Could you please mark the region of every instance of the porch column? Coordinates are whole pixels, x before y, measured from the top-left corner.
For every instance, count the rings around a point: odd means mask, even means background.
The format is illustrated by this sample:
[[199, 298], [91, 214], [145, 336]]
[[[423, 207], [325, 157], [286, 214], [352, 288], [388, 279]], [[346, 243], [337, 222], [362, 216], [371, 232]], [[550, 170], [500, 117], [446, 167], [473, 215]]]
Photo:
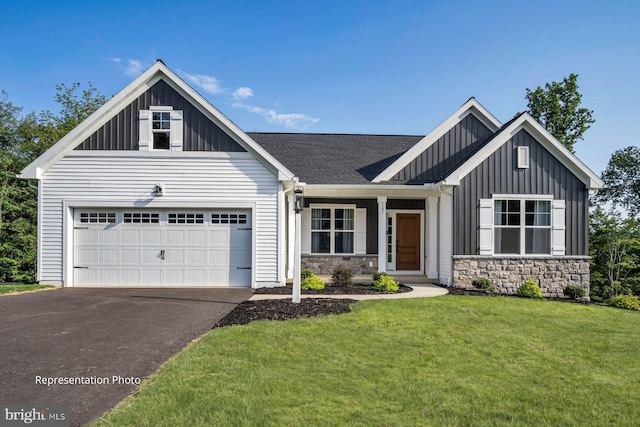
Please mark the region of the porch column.
[[387, 253], [386, 234], [386, 216], [387, 218], [386, 208], [387, 196], [377, 196], [378, 208], [378, 271], [386, 272]]
[[294, 262], [294, 244], [296, 235], [295, 230], [295, 213], [293, 208], [295, 203], [295, 196], [292, 191], [287, 197], [286, 215], [288, 216], [287, 233], [287, 278], [293, 278]]
[[428, 278], [434, 279], [438, 278], [438, 197], [429, 197], [428, 200], [427, 216], [428, 230], [428, 263], [427, 268], [428, 274]]

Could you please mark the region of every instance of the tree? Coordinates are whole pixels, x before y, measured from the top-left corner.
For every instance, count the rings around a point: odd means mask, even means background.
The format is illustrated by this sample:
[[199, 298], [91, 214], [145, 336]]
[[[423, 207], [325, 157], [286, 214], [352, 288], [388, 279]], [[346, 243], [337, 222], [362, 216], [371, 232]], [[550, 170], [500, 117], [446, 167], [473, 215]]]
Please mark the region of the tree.
[[37, 192], [23, 180], [16, 178], [17, 174], [32, 161], [65, 135], [104, 103], [106, 99], [91, 85], [78, 96], [79, 82], [70, 87], [58, 84], [55, 99], [62, 106], [59, 115], [46, 111], [20, 116], [21, 110], [8, 101], [8, 95], [3, 90], [0, 95], [0, 281], [31, 281], [35, 280], [37, 217]]
[[591, 296], [595, 299], [610, 299], [621, 293], [633, 293], [640, 296], [640, 224], [634, 217], [625, 218], [614, 211], [607, 212], [598, 206], [590, 216], [590, 234], [589, 238], [591, 261]]
[[625, 209], [630, 215], [636, 217], [640, 216], [640, 148], [636, 146], [630, 146], [614, 152], [602, 176], [605, 187], [598, 194], [598, 200], [605, 203], [610, 203], [614, 208], [621, 207]]
[[578, 75], [572, 73], [561, 82], [546, 83], [544, 89], [539, 86], [533, 91], [527, 88], [525, 97], [528, 101], [528, 112], [546, 128], [552, 135], [572, 152], [574, 145], [579, 139], [583, 139], [583, 134], [595, 121], [592, 116], [593, 112], [580, 106], [582, 96], [578, 90], [577, 79]]

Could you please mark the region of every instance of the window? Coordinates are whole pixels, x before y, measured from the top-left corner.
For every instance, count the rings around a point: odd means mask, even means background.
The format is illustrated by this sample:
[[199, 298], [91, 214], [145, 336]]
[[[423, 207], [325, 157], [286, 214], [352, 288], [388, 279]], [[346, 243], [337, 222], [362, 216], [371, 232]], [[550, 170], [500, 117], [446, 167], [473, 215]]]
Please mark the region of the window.
[[80, 214], [80, 223], [88, 224], [87, 223], [99, 224], [116, 223], [116, 212], [84, 212]]
[[499, 254], [551, 254], [551, 200], [525, 200], [494, 200], [494, 253]]
[[131, 224], [159, 224], [159, 213], [124, 213], [124, 223]]
[[170, 112], [160, 111], [152, 111], [152, 138], [153, 150], [170, 150], [170, 134], [171, 136], [170, 127], [171, 121]]
[[183, 147], [183, 111], [179, 110], [175, 110], [170, 106], [150, 106], [148, 110], [139, 110], [139, 134], [138, 147], [140, 151], [182, 151]]
[[168, 224], [204, 224], [204, 214], [198, 213], [168, 213]]
[[354, 254], [355, 213], [355, 209], [351, 208], [330, 208], [311, 208], [311, 252], [317, 254]]
[[212, 224], [247, 224], [247, 214], [225, 213], [213, 213], [212, 216], [212, 221], [211, 219]]

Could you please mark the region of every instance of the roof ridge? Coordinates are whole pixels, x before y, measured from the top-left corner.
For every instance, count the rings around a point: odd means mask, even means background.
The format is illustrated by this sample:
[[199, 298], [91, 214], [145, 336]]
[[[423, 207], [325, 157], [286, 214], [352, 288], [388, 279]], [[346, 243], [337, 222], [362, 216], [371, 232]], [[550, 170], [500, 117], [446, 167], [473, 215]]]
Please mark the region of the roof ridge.
[[247, 134], [253, 135], [257, 134], [278, 135], [304, 135], [327, 136], [363, 136], [386, 137], [424, 137], [424, 135], [416, 134], [379, 134], [357, 133], [337, 133], [315, 132], [305, 133], [307, 132], [244, 132]]

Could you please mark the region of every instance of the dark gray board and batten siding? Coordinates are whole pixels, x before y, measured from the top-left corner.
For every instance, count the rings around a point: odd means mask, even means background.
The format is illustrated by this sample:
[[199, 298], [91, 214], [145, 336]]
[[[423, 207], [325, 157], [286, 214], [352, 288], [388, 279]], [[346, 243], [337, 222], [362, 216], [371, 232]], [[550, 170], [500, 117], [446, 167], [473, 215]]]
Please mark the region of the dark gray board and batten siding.
[[217, 126], [166, 82], [162, 79], [117, 114], [108, 122], [79, 145], [75, 150], [138, 150], [139, 131], [138, 126], [138, 110], [148, 110], [150, 106], [172, 106], [174, 110], [182, 110], [184, 130], [183, 139], [183, 151], [201, 151], [242, 152], [247, 151]]
[[392, 178], [391, 181], [399, 181], [411, 184], [417, 184], [440, 181], [462, 161], [487, 140], [493, 133], [473, 115], [469, 114], [413, 160]]
[[[583, 182], [572, 173], [525, 130], [522, 130], [504, 144], [463, 179], [458, 187], [454, 188], [454, 255], [477, 255], [479, 251], [479, 199], [490, 199], [493, 194], [552, 194], [555, 199], [564, 199], [566, 203], [566, 254], [575, 256], [588, 255], [588, 190]], [[530, 155], [530, 167], [526, 169], [518, 169], [516, 162], [516, 146], [528, 146]]]

